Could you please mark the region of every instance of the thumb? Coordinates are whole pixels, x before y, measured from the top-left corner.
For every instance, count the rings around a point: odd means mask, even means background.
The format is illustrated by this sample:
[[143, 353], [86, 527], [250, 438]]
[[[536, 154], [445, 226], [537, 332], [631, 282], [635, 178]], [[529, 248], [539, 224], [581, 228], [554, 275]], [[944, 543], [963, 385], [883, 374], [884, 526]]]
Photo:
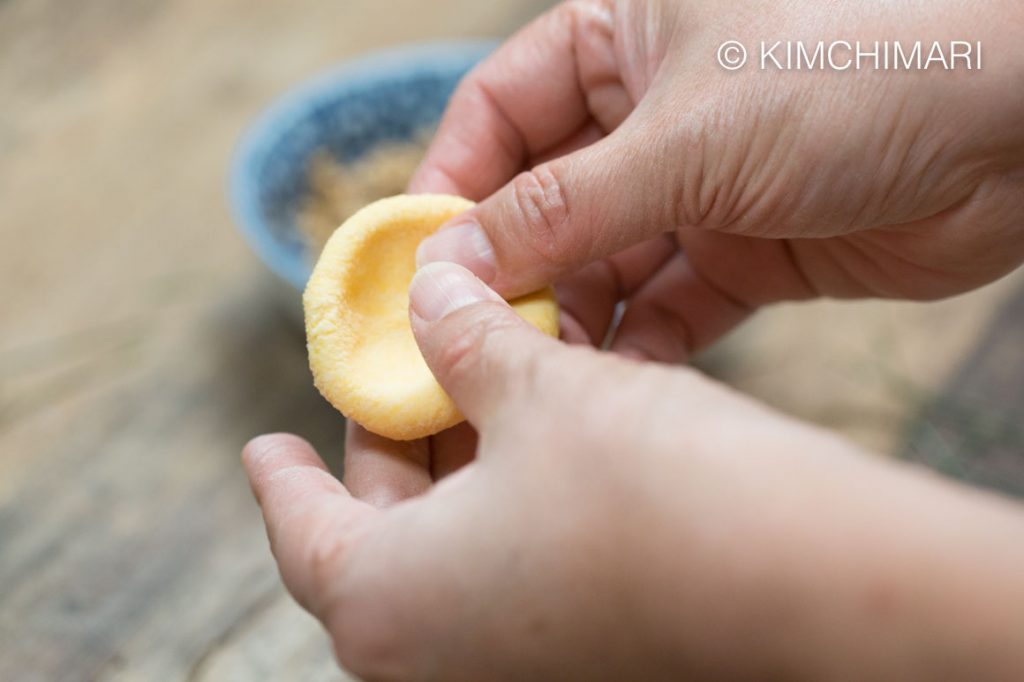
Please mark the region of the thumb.
[[623, 126], [601, 141], [573, 153], [539, 165], [517, 177], [491, 197], [456, 218], [422, 243], [417, 253], [417, 264], [444, 261], [458, 262], [504, 296], [509, 298], [534, 291], [595, 260], [613, 254], [674, 226], [675, 169], [662, 168], [658, 161], [667, 155], [654, 153], [648, 137]]
[[540, 366], [566, 352], [561, 344], [537, 330], [517, 315], [506, 302], [463, 267], [451, 263], [437, 262], [419, 269], [410, 286], [410, 321], [415, 336], [425, 360], [438, 381], [469, 421], [479, 429], [485, 428], [488, 421], [503, 406], [525, 396], [544, 374]]

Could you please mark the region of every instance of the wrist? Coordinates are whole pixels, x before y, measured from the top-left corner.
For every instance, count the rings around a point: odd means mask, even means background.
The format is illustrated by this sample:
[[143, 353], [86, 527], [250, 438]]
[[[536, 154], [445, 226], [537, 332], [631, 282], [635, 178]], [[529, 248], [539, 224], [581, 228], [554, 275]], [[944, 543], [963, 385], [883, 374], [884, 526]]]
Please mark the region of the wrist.
[[[737, 679], [762, 679], [769, 673], [797, 679], [934, 679], [951, 677], [969, 679], [1020, 679], [1024, 674], [1024, 576], [1024, 516], [1014, 506], [994, 496], [970, 490], [906, 467], [885, 462], [828, 439], [822, 447], [846, 451], [835, 453], [805, 447], [802, 454], [770, 460], [773, 470], [734, 480], [728, 508], [719, 509], [704, 528], [689, 523], [688, 538], [659, 534], [656, 520], [644, 526], [654, 531], [633, 564], [649, 630], [644, 636], [657, 647], [651, 658], [680, 674]], [[770, 496], [757, 493], [758, 486], [780, 488]], [[770, 466], [761, 460], [750, 468]]]
[[823, 514], [805, 527], [804, 535], [790, 535], [784, 557], [776, 567], [784, 627], [770, 628], [765, 634], [773, 649], [765, 653], [780, 666], [802, 672], [810, 679], [849, 677], [851, 670], [863, 679], [1020, 679], [1024, 669], [1024, 588], [1018, 576], [1024, 575], [1024, 521], [1019, 511], [1000, 499], [898, 466], [868, 461], [874, 470], [856, 483], [833, 488]]

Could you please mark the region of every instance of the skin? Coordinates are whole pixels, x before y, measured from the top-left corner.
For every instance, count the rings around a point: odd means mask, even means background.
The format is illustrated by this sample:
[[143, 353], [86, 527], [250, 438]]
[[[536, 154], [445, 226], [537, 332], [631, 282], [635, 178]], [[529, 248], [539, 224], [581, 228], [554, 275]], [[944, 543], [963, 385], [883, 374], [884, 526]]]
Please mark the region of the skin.
[[356, 498], [334, 477], [307, 443], [291, 435], [264, 436], [249, 443], [243, 454], [284, 582], [298, 601], [324, 623], [343, 666], [367, 680], [594, 679], [729, 679], [1016, 680], [1024, 671], [1024, 514], [1012, 503], [864, 453], [826, 432], [780, 416], [689, 370], [630, 360], [549, 339], [522, 321], [499, 297], [458, 265], [438, 262], [418, 271], [411, 290], [413, 328], [428, 364], [481, 435], [476, 459], [420, 496], [383, 508]]
[[[508, 679], [539, 678], [1020, 679], [1024, 674], [1024, 521], [1019, 506], [859, 452], [829, 435], [772, 413], [675, 364], [705, 346], [764, 304], [820, 296], [931, 299], [965, 291], [1002, 276], [1024, 261], [1024, 60], [1015, 29], [1024, 23], [1024, 5], [1007, 1], [899, 4], [664, 2], [567, 2], [522, 30], [462, 82], [410, 190], [461, 194], [482, 203], [419, 248], [420, 269], [411, 291], [413, 328], [427, 362], [470, 422], [421, 442], [393, 443], [350, 425], [343, 487], [304, 442], [286, 435], [262, 437], [246, 446], [245, 459], [285, 582], [298, 600], [324, 621], [344, 665], [369, 679]], [[724, 71], [714, 57], [724, 40], [892, 39], [982, 40], [986, 57], [982, 72], [872, 73]], [[523, 328], [499, 300], [557, 281], [566, 347]], [[618, 302], [627, 307], [604, 355], [587, 348], [605, 340]], [[482, 302], [455, 311], [443, 302], [466, 299], [470, 291]], [[441, 292], [443, 282], [461, 282], [459, 292]]]

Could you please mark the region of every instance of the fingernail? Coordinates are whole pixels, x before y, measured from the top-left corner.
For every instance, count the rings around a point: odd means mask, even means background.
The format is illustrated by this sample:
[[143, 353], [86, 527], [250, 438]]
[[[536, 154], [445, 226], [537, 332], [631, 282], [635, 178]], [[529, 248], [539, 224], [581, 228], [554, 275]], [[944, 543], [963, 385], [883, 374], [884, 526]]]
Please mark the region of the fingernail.
[[475, 276], [463, 267], [449, 262], [428, 263], [417, 271], [410, 286], [410, 306], [414, 315], [428, 322], [436, 321], [466, 306], [485, 301], [501, 301], [501, 299]]
[[444, 261], [458, 263], [469, 270], [484, 282], [492, 282], [497, 272], [496, 258], [493, 247], [486, 233], [477, 221], [470, 219], [457, 222], [449, 226], [445, 226], [422, 242], [417, 249], [416, 258], [417, 266], [422, 267], [429, 263]]

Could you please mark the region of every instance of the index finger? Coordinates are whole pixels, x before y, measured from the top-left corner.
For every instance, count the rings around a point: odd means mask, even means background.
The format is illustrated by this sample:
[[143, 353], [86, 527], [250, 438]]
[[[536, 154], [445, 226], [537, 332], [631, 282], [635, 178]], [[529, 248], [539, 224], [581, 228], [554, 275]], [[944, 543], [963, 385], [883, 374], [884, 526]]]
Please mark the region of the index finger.
[[291, 434], [273, 434], [254, 438], [244, 448], [242, 457], [255, 497], [262, 510], [270, 544], [285, 586], [301, 605], [315, 615], [322, 617], [330, 605], [336, 577], [345, 565], [345, 557], [379, 515], [375, 508], [353, 498], [337, 479], [333, 477], [309, 443]]
[[599, 92], [600, 106], [593, 116], [604, 127], [613, 127], [624, 118], [630, 108], [628, 95], [618, 82], [611, 37], [612, 15], [607, 3], [593, 0], [574, 0], [552, 9], [520, 31], [467, 75], [455, 92], [426, 156], [410, 183], [409, 192], [445, 192], [479, 200], [493, 193], [520, 171], [530, 158], [544, 153], [585, 128], [593, 115], [587, 98]]

